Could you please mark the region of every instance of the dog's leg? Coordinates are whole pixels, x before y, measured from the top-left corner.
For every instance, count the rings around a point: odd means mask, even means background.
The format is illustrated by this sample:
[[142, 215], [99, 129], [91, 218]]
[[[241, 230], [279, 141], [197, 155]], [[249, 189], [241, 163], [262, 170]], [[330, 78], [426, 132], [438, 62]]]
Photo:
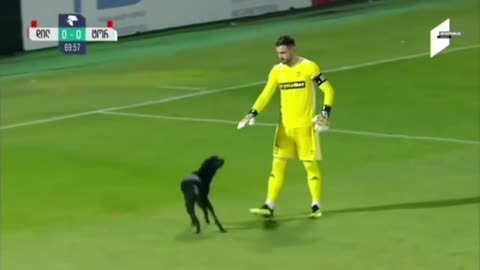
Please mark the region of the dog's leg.
[[210, 224], [209, 215], [208, 216], [208, 211], [207, 207], [203, 206], [205, 207], [202, 207], [203, 213], [204, 211], [205, 220], [207, 224]]
[[201, 208], [204, 214], [205, 220], [207, 224], [210, 224], [209, 216], [208, 211], [207, 205], [208, 205], [207, 201], [208, 199], [203, 198], [201, 199], [202, 203], [198, 205], [201, 207]]
[[200, 223], [196, 215], [195, 210], [195, 199], [193, 196], [189, 196], [186, 200], [186, 207], [187, 211], [190, 216], [191, 220], [191, 226], [196, 227], [196, 233], [200, 233]]
[[215, 222], [217, 226], [221, 232], [226, 232], [222, 225], [218, 219], [214, 211], [213, 205], [211, 203], [207, 197], [206, 203], [207, 201], [207, 206], [210, 211], [211, 212]]

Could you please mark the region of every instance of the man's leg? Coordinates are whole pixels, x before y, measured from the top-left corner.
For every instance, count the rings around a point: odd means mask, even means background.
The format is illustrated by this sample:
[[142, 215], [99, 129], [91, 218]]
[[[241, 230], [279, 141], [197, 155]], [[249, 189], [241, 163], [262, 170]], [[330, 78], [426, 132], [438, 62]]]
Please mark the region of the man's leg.
[[273, 211], [277, 199], [283, 186], [288, 159], [290, 159], [296, 156], [294, 140], [286, 134], [287, 133], [282, 125], [278, 125], [275, 135], [274, 144], [273, 158], [271, 172], [269, 176], [267, 198], [265, 204], [259, 208], [250, 209], [251, 213], [268, 217], [273, 216]]
[[302, 128], [297, 130], [296, 135], [296, 140], [298, 147], [298, 151], [299, 159], [302, 161], [307, 174], [307, 179], [312, 201], [312, 212], [311, 217], [320, 217], [321, 215], [320, 207], [321, 193], [321, 186], [322, 180], [321, 171], [319, 167], [318, 161], [321, 160], [321, 154], [319, 140], [318, 135], [313, 128]]
[[270, 209], [273, 209], [276, 201], [283, 186], [285, 175], [286, 168], [288, 161], [282, 158], [273, 158], [272, 164], [272, 168], [268, 183], [268, 188], [266, 204]]
[[316, 217], [321, 215], [320, 209], [321, 191], [321, 174], [320, 169], [316, 160], [311, 161], [303, 161], [304, 166], [307, 173], [308, 185], [310, 192], [312, 200], [312, 217]]

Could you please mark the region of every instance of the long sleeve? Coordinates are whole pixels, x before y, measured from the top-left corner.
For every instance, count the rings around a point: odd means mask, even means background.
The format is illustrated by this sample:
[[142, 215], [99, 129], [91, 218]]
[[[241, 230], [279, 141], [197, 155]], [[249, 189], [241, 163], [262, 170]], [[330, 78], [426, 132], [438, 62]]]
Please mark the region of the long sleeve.
[[269, 74], [268, 80], [263, 90], [256, 100], [252, 108], [252, 110], [254, 110], [259, 113], [264, 110], [265, 107], [267, 106], [273, 95], [276, 92], [277, 88], [277, 82], [276, 78], [275, 71], [272, 69]]
[[323, 93], [324, 95], [324, 106], [327, 106], [332, 107], [334, 102], [335, 91], [331, 83], [327, 79], [325, 75], [326, 74], [321, 73], [319, 66], [317, 64], [313, 64], [312, 67], [313, 79]]
[[330, 81], [326, 80], [321, 84], [319, 86], [320, 90], [324, 93], [324, 105], [326, 105], [332, 107], [334, 102], [335, 91]]

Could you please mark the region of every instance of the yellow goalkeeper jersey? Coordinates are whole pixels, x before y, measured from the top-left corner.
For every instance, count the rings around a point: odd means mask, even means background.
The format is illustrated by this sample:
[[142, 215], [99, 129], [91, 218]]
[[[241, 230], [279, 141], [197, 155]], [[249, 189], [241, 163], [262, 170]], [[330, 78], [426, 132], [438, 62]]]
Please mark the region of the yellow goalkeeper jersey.
[[[316, 95], [319, 85], [326, 81], [325, 76], [321, 74], [319, 66], [314, 62], [304, 58], [299, 58], [298, 62], [293, 66], [289, 66], [281, 63], [274, 66], [269, 73], [268, 80], [263, 90], [255, 102], [252, 109], [256, 110], [259, 114], [264, 109], [277, 89], [280, 89], [281, 111], [281, 120], [283, 125], [287, 128], [307, 127], [312, 125], [312, 119], [316, 113]], [[325, 93], [324, 104], [331, 106], [333, 101], [333, 89], [327, 86], [328, 92], [321, 90]]]

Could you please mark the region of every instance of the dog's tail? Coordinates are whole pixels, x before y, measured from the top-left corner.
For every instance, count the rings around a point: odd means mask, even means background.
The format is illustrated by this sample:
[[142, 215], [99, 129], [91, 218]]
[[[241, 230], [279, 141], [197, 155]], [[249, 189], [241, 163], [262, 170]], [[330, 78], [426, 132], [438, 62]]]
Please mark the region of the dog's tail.
[[181, 182], [181, 188], [182, 192], [187, 193], [191, 187], [192, 183], [189, 183], [189, 181], [185, 181], [185, 180]]

